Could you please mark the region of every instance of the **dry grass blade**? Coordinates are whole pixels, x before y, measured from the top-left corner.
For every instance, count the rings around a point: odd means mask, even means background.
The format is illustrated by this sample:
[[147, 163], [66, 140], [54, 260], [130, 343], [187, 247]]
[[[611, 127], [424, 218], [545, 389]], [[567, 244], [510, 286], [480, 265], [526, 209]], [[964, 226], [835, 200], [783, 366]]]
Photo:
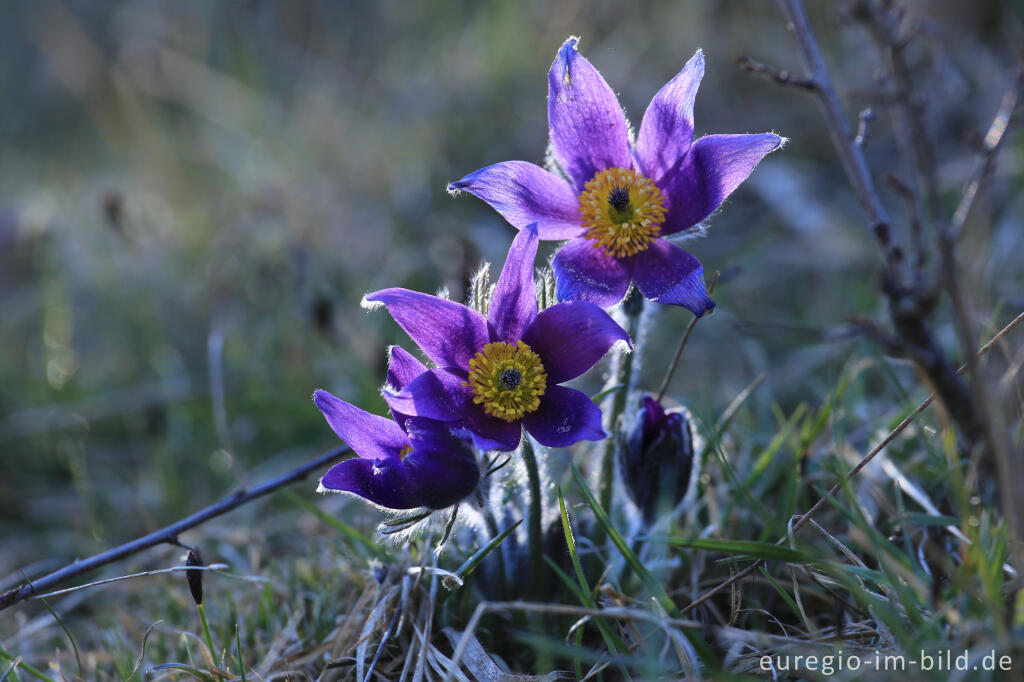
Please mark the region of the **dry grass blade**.
[[167, 573], [193, 571], [219, 571], [229, 568], [228, 564], [218, 563], [205, 566], [178, 566], [124, 575], [92, 582], [43, 594], [33, 595], [30, 599], [42, 599], [74, 592], [85, 589], [132, 579]]
[[[563, 679], [572, 679], [564, 676], [567, 674], [559, 671], [552, 672], [545, 675], [526, 675], [503, 672], [486, 652], [476, 637], [472, 635], [463, 655], [462, 662], [474, 677], [481, 682], [545, 682]], [[443, 630], [454, 649], [460, 642], [463, 634], [453, 628], [449, 627]]]
[[156, 626], [164, 620], [158, 620], [150, 625], [143, 637], [140, 653], [133, 668], [126, 679], [130, 679], [134, 678], [136, 673], [139, 669], [145, 657], [146, 646], [150, 635]]
[[[451, 659], [452, 666], [457, 666], [465, 654], [482, 617], [489, 612], [515, 611], [608, 619], [615, 620], [637, 620], [652, 623], [660, 626], [690, 631], [702, 631], [706, 626], [695, 621], [658, 615], [641, 609], [621, 608], [613, 608], [593, 609], [568, 605], [518, 601], [502, 602], [491, 602], [483, 601], [478, 604], [466, 626]], [[443, 679], [450, 680], [453, 668]]]

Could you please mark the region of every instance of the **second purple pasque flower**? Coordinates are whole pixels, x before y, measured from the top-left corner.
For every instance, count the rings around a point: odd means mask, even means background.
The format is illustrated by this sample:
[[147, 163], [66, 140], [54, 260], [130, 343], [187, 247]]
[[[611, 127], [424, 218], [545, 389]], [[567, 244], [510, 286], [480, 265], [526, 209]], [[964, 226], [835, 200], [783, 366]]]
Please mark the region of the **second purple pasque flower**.
[[557, 304], [538, 313], [533, 273], [538, 243], [536, 226], [525, 226], [514, 239], [493, 294], [486, 316], [466, 306], [449, 300], [400, 288], [390, 288], [366, 295], [365, 301], [371, 308], [382, 304], [436, 366], [397, 388], [390, 380], [382, 393], [394, 413], [449, 422], [452, 430], [470, 432], [478, 447], [487, 450], [512, 450], [518, 446], [523, 427], [543, 446], [566, 447], [582, 440], [598, 440], [607, 437], [601, 425], [601, 411], [584, 392], [559, 385], [588, 371], [616, 342], [630, 343], [628, 334], [597, 305], [581, 301]]
[[508, 161], [485, 167], [448, 186], [450, 191], [464, 190], [486, 201], [519, 230], [536, 222], [541, 240], [569, 240], [552, 261], [559, 300], [585, 300], [607, 308], [621, 300], [633, 280], [644, 297], [663, 304], [681, 305], [699, 317], [715, 306], [705, 290], [702, 264], [694, 257], [664, 238], [693, 226], [708, 216], [747, 178], [759, 161], [783, 142], [776, 134], [707, 135], [693, 142], [693, 104], [704, 70], [704, 57], [700, 51], [654, 96], [642, 120], [635, 146], [631, 149], [628, 124], [614, 93], [594, 66], [577, 52], [577, 38], [569, 38], [559, 50], [548, 76], [548, 113], [552, 156], [569, 181], [526, 161]]

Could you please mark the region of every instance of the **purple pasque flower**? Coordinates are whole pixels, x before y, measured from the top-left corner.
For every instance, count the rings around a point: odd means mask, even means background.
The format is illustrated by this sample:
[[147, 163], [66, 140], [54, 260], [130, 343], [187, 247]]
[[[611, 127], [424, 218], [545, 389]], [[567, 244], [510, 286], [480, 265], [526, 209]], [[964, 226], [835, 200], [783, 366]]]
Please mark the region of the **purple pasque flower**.
[[[541, 444], [553, 447], [567, 446], [579, 441], [605, 439], [599, 408], [582, 392], [559, 385], [588, 371], [617, 341], [630, 344], [629, 335], [598, 306], [582, 301], [557, 304], [538, 313], [533, 273], [538, 243], [537, 228], [528, 225], [514, 238], [486, 316], [460, 303], [397, 287], [368, 294], [363, 303], [369, 307], [383, 306], [437, 366], [396, 387], [390, 373], [383, 394], [394, 413], [450, 422], [454, 431], [469, 431], [478, 447], [487, 450], [512, 450], [519, 444], [523, 426]], [[407, 377], [413, 373], [404, 354], [400, 359]]]
[[569, 241], [555, 256], [553, 264], [559, 300], [585, 300], [607, 308], [623, 298], [632, 280], [645, 297], [659, 303], [684, 306], [699, 317], [715, 306], [704, 287], [702, 266], [697, 259], [664, 238], [693, 226], [711, 214], [767, 154], [780, 146], [783, 138], [773, 134], [708, 135], [693, 142], [693, 104], [704, 70], [704, 57], [699, 49], [681, 71], [654, 96], [642, 120], [635, 146], [631, 149], [628, 124], [614, 93], [593, 65], [577, 52], [577, 38], [569, 38], [559, 50], [548, 76], [548, 113], [552, 156], [569, 181], [526, 161], [508, 161], [485, 167], [448, 186], [449, 192], [463, 190], [485, 200], [519, 230], [536, 222], [540, 239]]
[[452, 434], [445, 423], [424, 418], [395, 415], [397, 421], [368, 413], [322, 390], [316, 390], [313, 400], [337, 435], [350, 446], [357, 456], [335, 465], [321, 478], [318, 491], [353, 493], [380, 507], [399, 510], [426, 507], [434, 510], [447, 508], [463, 500], [476, 489], [480, 476], [475, 450], [469, 442]]

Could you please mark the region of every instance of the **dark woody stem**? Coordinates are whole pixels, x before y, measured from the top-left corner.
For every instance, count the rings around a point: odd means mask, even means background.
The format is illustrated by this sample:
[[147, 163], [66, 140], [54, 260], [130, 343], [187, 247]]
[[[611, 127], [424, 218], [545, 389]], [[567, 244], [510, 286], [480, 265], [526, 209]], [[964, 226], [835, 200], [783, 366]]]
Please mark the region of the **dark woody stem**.
[[[634, 345], [634, 351], [620, 354], [614, 370], [615, 374], [612, 384], [619, 387], [613, 392], [611, 399], [611, 408], [608, 412], [609, 435], [602, 443], [601, 468], [599, 482], [599, 499], [601, 506], [611, 514], [615, 471], [615, 452], [618, 441], [618, 432], [621, 427], [621, 417], [625, 410], [632, 387], [634, 362], [640, 351], [639, 335], [644, 305], [644, 297], [632, 286], [621, 304], [627, 320], [626, 329]], [[594, 546], [600, 546], [604, 541], [604, 531], [599, 526], [595, 531]]]
[[529, 553], [529, 570], [530, 576], [528, 588], [528, 594], [532, 595], [539, 594], [543, 579], [543, 548], [541, 488], [538, 464], [528, 433], [523, 429], [520, 449], [527, 471], [530, 499], [527, 528]]
[[77, 560], [66, 566], [34, 581], [19, 585], [0, 595], [0, 611], [26, 599], [36, 591], [42, 592], [90, 571], [115, 562], [154, 546], [167, 543], [180, 545], [178, 535], [209, 520], [306, 477], [311, 473], [328, 464], [345, 458], [352, 451], [346, 446], [323, 454], [277, 477], [249, 489], [241, 489], [213, 504], [202, 509], [159, 530], [83, 560]]

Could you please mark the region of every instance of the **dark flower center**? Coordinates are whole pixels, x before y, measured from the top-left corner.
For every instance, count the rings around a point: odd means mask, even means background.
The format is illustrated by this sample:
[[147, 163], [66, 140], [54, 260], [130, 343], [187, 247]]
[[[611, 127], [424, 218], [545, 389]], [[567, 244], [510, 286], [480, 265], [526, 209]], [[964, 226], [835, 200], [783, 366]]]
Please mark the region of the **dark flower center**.
[[630, 205], [630, 196], [628, 188], [621, 186], [615, 186], [609, 193], [608, 198], [608, 202], [611, 207], [617, 211], [621, 212], [626, 210]]
[[512, 368], [508, 368], [504, 370], [499, 379], [503, 386], [508, 390], [512, 390], [518, 387], [521, 383], [523, 378], [520, 372]]

